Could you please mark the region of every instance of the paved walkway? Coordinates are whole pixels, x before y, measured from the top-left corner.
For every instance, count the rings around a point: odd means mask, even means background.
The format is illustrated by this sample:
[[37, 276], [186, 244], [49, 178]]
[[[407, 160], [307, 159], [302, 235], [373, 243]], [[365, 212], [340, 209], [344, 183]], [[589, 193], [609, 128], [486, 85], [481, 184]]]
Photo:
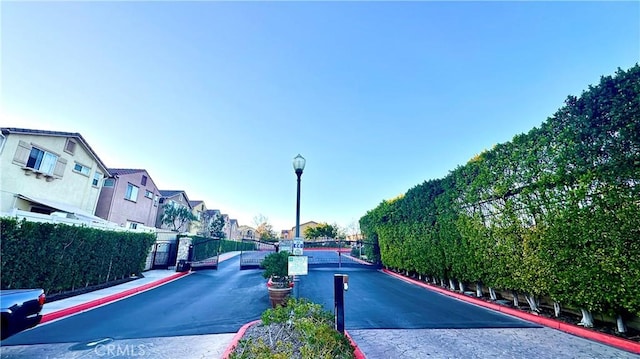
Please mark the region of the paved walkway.
[[603, 359], [616, 358], [623, 359], [640, 358], [638, 355], [571, 335], [551, 328], [529, 328], [515, 329], [429, 329], [407, 330], [348, 330], [351, 336], [365, 356], [369, 359], [402, 358], [402, 359], [449, 358], [482, 359], [486, 358], [497, 359], [507, 358], [564, 359]]

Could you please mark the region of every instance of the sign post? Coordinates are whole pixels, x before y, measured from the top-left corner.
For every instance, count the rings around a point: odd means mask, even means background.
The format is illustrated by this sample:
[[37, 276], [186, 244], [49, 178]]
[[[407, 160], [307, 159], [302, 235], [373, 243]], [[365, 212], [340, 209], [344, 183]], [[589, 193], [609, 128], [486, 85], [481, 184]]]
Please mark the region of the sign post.
[[302, 239], [300, 238], [295, 238], [293, 241], [293, 255], [298, 256], [302, 256], [304, 251], [304, 243]]

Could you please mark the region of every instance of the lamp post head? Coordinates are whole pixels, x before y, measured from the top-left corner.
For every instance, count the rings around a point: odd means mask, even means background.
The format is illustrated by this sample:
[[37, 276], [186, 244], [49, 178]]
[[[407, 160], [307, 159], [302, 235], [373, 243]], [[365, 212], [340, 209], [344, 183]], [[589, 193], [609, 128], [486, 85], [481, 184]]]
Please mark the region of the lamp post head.
[[306, 162], [305, 158], [298, 154], [293, 160], [293, 167], [295, 171], [295, 173], [299, 175], [303, 172]]

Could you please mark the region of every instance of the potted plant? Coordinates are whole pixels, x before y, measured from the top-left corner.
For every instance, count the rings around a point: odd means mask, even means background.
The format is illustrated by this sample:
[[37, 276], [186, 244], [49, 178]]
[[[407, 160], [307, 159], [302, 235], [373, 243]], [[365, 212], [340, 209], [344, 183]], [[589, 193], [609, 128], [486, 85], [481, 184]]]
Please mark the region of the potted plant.
[[288, 275], [288, 260], [289, 254], [286, 250], [269, 254], [263, 260], [260, 265], [264, 270], [263, 277], [268, 279], [267, 286], [272, 307], [275, 308], [279, 305], [284, 306], [286, 305], [286, 301], [292, 290], [293, 282]]

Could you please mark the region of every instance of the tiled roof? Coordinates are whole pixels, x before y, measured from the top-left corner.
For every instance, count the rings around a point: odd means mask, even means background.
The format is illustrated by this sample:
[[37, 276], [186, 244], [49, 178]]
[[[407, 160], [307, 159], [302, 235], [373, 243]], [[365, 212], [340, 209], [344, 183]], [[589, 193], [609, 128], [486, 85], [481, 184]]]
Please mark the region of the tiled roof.
[[221, 214], [220, 213], [220, 211], [216, 209], [210, 209], [205, 212], [205, 213], [210, 216], [217, 215]]
[[192, 200], [194, 201], [189, 201], [189, 204], [193, 207], [203, 203], [203, 201], [201, 200]]
[[184, 192], [183, 190], [159, 190], [160, 193], [162, 197], [172, 197], [181, 193], [185, 193]]
[[110, 176], [109, 170], [99, 157], [93, 150], [82, 136], [80, 133], [66, 132], [57, 131], [41, 130], [18, 128], [14, 128], [4, 127], [0, 129], [0, 130], [3, 135], [11, 134], [38, 135], [42, 136], [63, 137], [70, 137], [77, 138], [83, 145], [93, 156], [96, 160], [105, 170], [107, 176]]
[[113, 168], [109, 168], [109, 172], [113, 175], [124, 175], [137, 173], [142, 172], [147, 172], [143, 169], [131, 169]]

